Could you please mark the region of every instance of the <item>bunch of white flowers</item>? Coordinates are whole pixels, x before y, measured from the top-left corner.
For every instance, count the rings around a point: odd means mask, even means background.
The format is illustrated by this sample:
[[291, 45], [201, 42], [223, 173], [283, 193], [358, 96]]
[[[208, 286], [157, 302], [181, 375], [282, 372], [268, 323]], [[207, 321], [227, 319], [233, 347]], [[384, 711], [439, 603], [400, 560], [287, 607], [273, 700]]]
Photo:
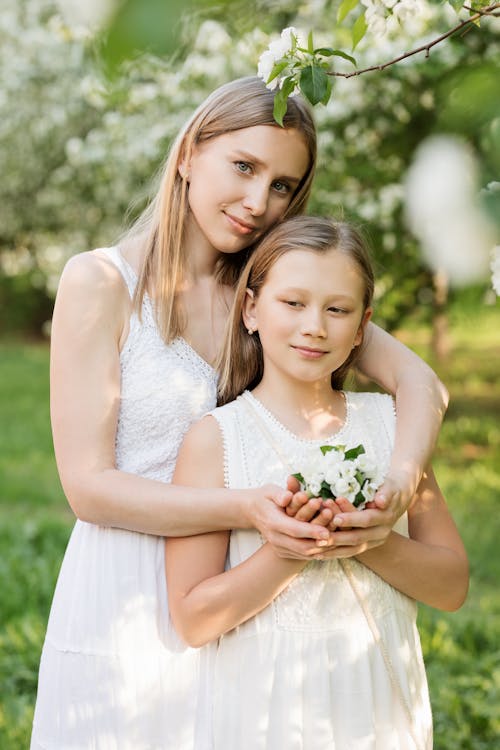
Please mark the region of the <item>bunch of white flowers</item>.
[[[278, 86], [291, 71], [287, 70], [294, 62], [298, 47], [303, 46], [299, 40], [299, 31], [294, 27], [287, 27], [282, 31], [279, 39], [270, 42], [269, 47], [261, 55], [258, 62], [258, 66], [257, 75], [263, 79], [268, 89], [273, 90]], [[272, 77], [273, 72], [276, 74]]]
[[299, 459], [300, 471], [292, 475], [301, 483], [301, 489], [305, 491], [312, 497], [332, 498], [345, 497], [356, 507], [361, 510], [372, 499], [383, 480], [383, 476], [374, 462], [368, 457], [362, 444], [347, 450], [344, 445], [331, 446], [326, 445], [304, 458]]
[[369, 32], [376, 36], [383, 36], [399, 24], [403, 25], [406, 21], [415, 16], [422, 10], [420, 0], [361, 0], [361, 4], [366, 8], [365, 13], [365, 20]]

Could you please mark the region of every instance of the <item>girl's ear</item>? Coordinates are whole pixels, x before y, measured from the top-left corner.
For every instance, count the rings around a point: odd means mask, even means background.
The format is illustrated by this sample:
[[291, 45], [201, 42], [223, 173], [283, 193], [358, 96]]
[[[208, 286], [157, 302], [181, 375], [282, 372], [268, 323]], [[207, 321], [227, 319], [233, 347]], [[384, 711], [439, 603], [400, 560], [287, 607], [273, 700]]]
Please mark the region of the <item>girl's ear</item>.
[[250, 331], [255, 332], [257, 329], [256, 300], [253, 290], [247, 288], [246, 290], [242, 308], [242, 317], [245, 327]]
[[363, 340], [364, 330], [372, 315], [372, 308], [367, 308], [364, 313], [357, 332], [355, 337], [354, 346], [357, 346], [361, 344]]

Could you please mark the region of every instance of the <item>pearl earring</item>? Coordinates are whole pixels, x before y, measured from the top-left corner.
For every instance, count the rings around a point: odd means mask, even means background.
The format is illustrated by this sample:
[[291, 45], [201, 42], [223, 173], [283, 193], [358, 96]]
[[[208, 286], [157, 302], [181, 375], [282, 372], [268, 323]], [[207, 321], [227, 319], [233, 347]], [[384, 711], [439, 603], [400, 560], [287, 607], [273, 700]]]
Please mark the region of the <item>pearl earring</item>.
[[247, 330], [248, 335], [253, 335], [254, 331], [254, 329], [250, 327]]

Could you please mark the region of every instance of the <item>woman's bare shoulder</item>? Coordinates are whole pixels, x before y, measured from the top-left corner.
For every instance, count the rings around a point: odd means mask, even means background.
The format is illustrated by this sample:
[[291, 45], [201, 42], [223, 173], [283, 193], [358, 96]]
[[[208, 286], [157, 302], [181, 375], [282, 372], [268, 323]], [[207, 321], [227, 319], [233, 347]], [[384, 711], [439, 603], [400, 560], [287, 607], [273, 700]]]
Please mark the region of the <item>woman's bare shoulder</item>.
[[98, 249], [73, 255], [67, 262], [62, 272], [60, 284], [75, 290], [80, 289], [84, 290], [91, 289], [94, 294], [101, 290], [108, 293], [119, 292], [126, 290], [122, 275], [116, 266], [102, 250]]

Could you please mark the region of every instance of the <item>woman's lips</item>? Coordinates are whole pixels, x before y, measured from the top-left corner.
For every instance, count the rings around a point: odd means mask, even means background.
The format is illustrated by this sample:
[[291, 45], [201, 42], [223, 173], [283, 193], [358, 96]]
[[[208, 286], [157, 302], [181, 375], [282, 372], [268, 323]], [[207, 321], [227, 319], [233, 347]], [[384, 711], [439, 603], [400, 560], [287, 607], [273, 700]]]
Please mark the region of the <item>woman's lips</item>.
[[238, 233], [242, 235], [247, 235], [252, 233], [256, 231], [257, 227], [242, 220], [232, 215], [225, 213], [225, 215], [231, 227]]

